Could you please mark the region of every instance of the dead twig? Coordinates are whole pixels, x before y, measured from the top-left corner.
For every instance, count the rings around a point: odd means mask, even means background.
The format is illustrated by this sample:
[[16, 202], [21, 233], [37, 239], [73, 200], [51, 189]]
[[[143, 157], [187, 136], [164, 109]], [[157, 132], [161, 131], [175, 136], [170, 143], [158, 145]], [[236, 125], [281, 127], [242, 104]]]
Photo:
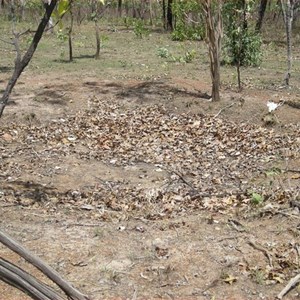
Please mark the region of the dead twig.
[[96, 224], [81, 223], [69, 223], [71, 224], [67, 224], [66, 227], [70, 227], [74, 226], [75, 228], [75, 226], [82, 227], [103, 227], [104, 225], [105, 224], [100, 224], [94, 223]]
[[284, 288], [277, 296], [276, 299], [277, 299], [281, 300], [287, 293], [299, 284], [300, 280], [300, 274], [297, 275], [289, 281], [289, 282]]
[[269, 262], [270, 267], [273, 268], [272, 259], [272, 258], [270, 254], [263, 246], [259, 245], [254, 241], [249, 239], [248, 244], [255, 249], [260, 251], [263, 252], [263, 253], [267, 258]]
[[218, 117], [223, 111], [231, 107], [235, 104], [237, 103], [234, 102], [226, 106], [219, 110], [219, 112], [215, 115], [213, 117], [214, 119]]

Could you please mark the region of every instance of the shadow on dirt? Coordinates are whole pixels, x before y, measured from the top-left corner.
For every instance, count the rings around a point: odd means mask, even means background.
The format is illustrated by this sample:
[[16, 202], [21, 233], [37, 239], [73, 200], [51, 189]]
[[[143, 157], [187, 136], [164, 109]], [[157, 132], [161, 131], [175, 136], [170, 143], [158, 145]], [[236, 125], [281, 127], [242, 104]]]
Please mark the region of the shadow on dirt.
[[2, 185], [3, 191], [5, 191], [9, 193], [13, 193], [17, 200], [22, 204], [23, 200], [25, 199], [30, 200], [33, 202], [39, 202], [48, 200], [49, 196], [53, 195], [57, 195], [57, 192], [55, 188], [42, 185], [41, 184], [29, 181], [25, 181], [17, 180], [18, 181], [13, 181]]
[[135, 100], [137, 99], [142, 102], [150, 101], [154, 99], [160, 98], [171, 98], [177, 96], [187, 98], [209, 99], [212, 97], [205, 92], [202, 92], [198, 90], [191, 91], [183, 88], [170, 85], [168, 83], [161, 81], [149, 81], [138, 83], [134, 85], [130, 84], [126, 85], [122, 84], [109, 82], [110, 83], [103, 83], [95, 81], [87, 81], [89, 82], [84, 82], [84, 86], [91, 89], [99, 94], [103, 94], [112, 93], [119, 98], [125, 99], [131, 99]]
[[35, 99], [36, 102], [39, 102], [51, 104], [65, 106], [67, 105], [67, 101], [68, 101], [71, 99], [67, 96], [66, 96], [64, 91], [57, 90], [51, 89], [44, 89], [36, 94]]
[[14, 69], [12, 67], [6, 66], [0, 66], [0, 73], [7, 73], [12, 71]]
[[173, 96], [178, 95], [184, 97], [201, 98], [205, 99], [209, 99], [212, 97], [206, 93], [199, 91], [189, 91], [185, 89], [177, 87], [171, 86], [163, 82], [147, 81], [149, 82], [140, 83], [134, 86], [123, 88], [123, 90], [117, 93], [117, 96], [122, 97], [130, 98], [134, 98], [138, 97], [142, 101], [146, 101], [151, 98], [152, 100], [153, 95], [166, 96], [166, 95]]

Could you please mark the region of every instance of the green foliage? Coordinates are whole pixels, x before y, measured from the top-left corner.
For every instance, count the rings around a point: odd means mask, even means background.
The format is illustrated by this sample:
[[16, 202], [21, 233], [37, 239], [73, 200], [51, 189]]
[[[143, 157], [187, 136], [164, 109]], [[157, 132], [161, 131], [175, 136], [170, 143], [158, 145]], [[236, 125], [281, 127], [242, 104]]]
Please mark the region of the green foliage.
[[170, 51], [166, 48], [162, 47], [157, 49], [157, 54], [160, 58], [164, 58], [169, 59], [173, 62], [185, 63], [189, 63], [193, 61], [194, 60], [196, 55], [196, 51], [194, 49], [186, 51], [184, 55], [175, 56], [169, 52]]
[[123, 22], [126, 28], [128, 29], [133, 26], [135, 22], [135, 18], [134, 18], [127, 16], [125, 17], [123, 17]]
[[186, 40], [200, 40], [204, 38], [205, 32], [205, 26], [200, 21], [195, 22], [189, 18], [194, 15], [199, 15], [200, 7], [199, 2], [194, 0], [190, 1], [185, 0], [183, 1], [177, 1], [173, 3], [173, 13], [176, 20], [175, 26], [171, 36], [173, 40], [181, 41]]
[[63, 42], [67, 41], [68, 37], [68, 35], [62, 30], [58, 30], [56, 34], [57, 39], [58, 39]]
[[193, 48], [190, 52], [189, 50], [185, 53], [184, 57], [184, 61], [187, 63], [189, 63], [193, 61], [196, 55], [196, 52]]
[[260, 204], [264, 201], [264, 197], [260, 194], [253, 192], [251, 198], [251, 202], [256, 205]]
[[161, 47], [159, 49], [158, 47], [157, 54], [160, 58], [168, 58], [170, 56], [169, 51], [167, 48]]
[[139, 19], [136, 19], [133, 24], [134, 26], [134, 30], [133, 28], [134, 33], [136, 36], [137, 37], [142, 39], [144, 37], [149, 35], [149, 30], [146, 28], [145, 27], [143, 20]]
[[233, 0], [225, 2], [223, 9], [224, 31], [224, 39], [223, 46], [224, 58], [223, 62], [227, 64], [245, 66], [256, 66], [260, 65], [262, 57], [262, 53], [261, 49], [262, 41], [260, 36], [249, 23], [248, 20], [250, 15], [254, 9], [254, 1], [246, 1], [246, 7], [243, 6], [244, 1], [239, 0], [234, 2]]
[[43, 10], [44, 6], [43, 8], [43, 2], [39, 0], [28, 0], [27, 2], [26, 0], [25, 7], [29, 9], [34, 9]]

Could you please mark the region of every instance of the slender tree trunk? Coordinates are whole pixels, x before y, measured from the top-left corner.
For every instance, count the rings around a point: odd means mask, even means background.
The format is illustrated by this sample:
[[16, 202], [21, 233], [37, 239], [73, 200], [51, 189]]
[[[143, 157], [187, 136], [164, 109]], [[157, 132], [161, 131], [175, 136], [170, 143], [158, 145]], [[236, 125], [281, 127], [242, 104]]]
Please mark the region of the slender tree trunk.
[[0, 103], [0, 117], [2, 116], [4, 109], [9, 101], [9, 97], [18, 79], [23, 71], [29, 63], [33, 56], [42, 36], [50, 18], [53, 11], [58, 1], [59, 0], [51, 0], [50, 4], [45, 4], [45, 13], [39, 24], [39, 25], [31, 43], [27, 51], [21, 59], [20, 54], [21, 53], [17, 53], [17, 58], [15, 62], [15, 66], [14, 71], [1, 98]]
[[95, 28], [96, 44], [96, 49], [95, 58], [97, 61], [100, 57], [100, 48], [101, 44], [100, 33], [98, 21], [96, 18], [95, 23]]
[[150, 25], [153, 26], [153, 15], [152, 4], [152, 0], [149, 0], [149, 11]]
[[163, 25], [165, 30], [167, 30], [167, 26], [166, 13], [166, 4], [165, 0], [163, 0], [162, 3], [162, 11]]
[[217, 6], [218, 7], [214, 8], [214, 0], [206, 0], [202, 2], [202, 7], [204, 12], [206, 24], [206, 41], [208, 45], [209, 54], [210, 60], [210, 68], [212, 83], [212, 101], [220, 101], [220, 58], [221, 46], [222, 30], [223, 32], [222, 25], [222, 18], [221, 14], [222, 6], [222, 1], [217, 1]]
[[173, 9], [172, 11], [173, 0], [168, 0], [167, 11], [167, 29], [171, 30], [172, 32], [173, 28]]
[[[68, 33], [68, 37], [69, 53], [69, 62], [72, 62], [73, 60], [73, 51], [72, 36], [73, 28], [74, 18], [71, 6], [70, 8], [70, 25]], [[72, 4], [71, 2], [70, 5]]]
[[287, 71], [284, 78], [285, 82], [285, 83], [288, 87], [291, 75], [292, 59], [292, 27], [293, 17], [294, 1], [292, 0], [286, 0], [286, 4], [285, 2], [284, 4], [285, 0], [281, 0], [282, 9], [286, 31], [287, 47]]
[[258, 14], [258, 17], [255, 28], [256, 32], [260, 32], [262, 27], [264, 17], [268, 1], [269, 0], [261, 0], [260, 2]]
[[122, 16], [122, 0], [118, 0], [118, 14], [121, 19]]

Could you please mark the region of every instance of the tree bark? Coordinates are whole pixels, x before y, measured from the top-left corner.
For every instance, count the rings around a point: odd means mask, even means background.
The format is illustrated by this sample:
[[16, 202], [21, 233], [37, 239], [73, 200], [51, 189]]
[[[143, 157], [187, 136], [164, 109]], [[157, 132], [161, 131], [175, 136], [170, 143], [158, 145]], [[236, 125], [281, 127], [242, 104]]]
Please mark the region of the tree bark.
[[268, 1], [269, 0], [261, 0], [260, 3], [258, 13], [258, 17], [255, 28], [256, 32], [260, 32], [262, 27], [264, 17]]
[[[21, 59], [16, 58], [15, 64], [14, 71], [1, 98], [0, 103], [0, 117], [2, 116], [4, 109], [9, 101], [9, 97], [18, 79], [32, 58], [38, 45], [51, 16], [52, 13], [58, 1], [59, 0], [51, 0], [50, 4], [45, 4], [45, 13], [39, 24], [39, 25], [31, 43], [27, 51]], [[17, 56], [19, 55], [17, 52]]]
[[293, 0], [286, 0], [286, 4], [285, 2], [284, 4], [285, 0], [281, 0], [282, 11], [283, 13], [286, 32], [287, 46], [287, 71], [284, 77], [285, 83], [288, 87], [291, 75], [292, 59], [292, 30], [293, 14], [294, 4], [295, 4]]
[[212, 82], [212, 101], [220, 101], [220, 54], [221, 50], [222, 26], [222, 18], [221, 13], [222, 5], [222, 1], [217, 1], [217, 7], [215, 8], [213, 7], [215, 3], [211, 3], [215, 0], [206, 0], [202, 2], [202, 7], [204, 12], [206, 24], [206, 41], [208, 45], [209, 54], [210, 60], [210, 70]]
[[168, 0], [167, 11], [167, 29], [172, 31], [173, 29], [173, 11], [172, 7], [173, 3], [173, 0]]
[[100, 50], [101, 44], [100, 33], [98, 21], [99, 20], [95, 20], [95, 28], [96, 44], [96, 49], [95, 58], [97, 61], [100, 57]]
[[118, 11], [119, 17], [122, 17], [122, 0], [118, 0]]
[[[73, 27], [74, 19], [72, 9], [72, 7], [70, 7], [70, 28], [69, 26], [68, 37], [69, 53], [69, 62], [72, 62], [73, 60], [73, 50], [72, 37]], [[70, 2], [70, 6], [72, 5], [72, 2]]]
[[165, 30], [167, 30], [167, 26], [166, 13], [166, 4], [165, 0], [163, 0], [162, 3], [162, 11], [163, 25]]

